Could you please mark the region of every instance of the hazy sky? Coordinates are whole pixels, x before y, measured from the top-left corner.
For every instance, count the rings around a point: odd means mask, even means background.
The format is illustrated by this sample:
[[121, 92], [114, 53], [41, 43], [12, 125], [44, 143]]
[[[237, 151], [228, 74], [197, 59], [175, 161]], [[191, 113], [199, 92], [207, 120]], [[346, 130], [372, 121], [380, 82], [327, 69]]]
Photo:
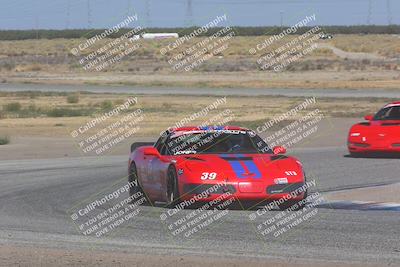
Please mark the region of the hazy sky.
[[141, 0], [137, 1], [131, 0], [0, 0], [0, 29], [33, 29], [40, 28], [47, 29], [86, 28], [90, 26], [96, 28], [107, 28], [121, 21], [130, 13], [136, 13], [139, 17], [139, 25], [146, 27], [166, 27], [200, 25], [205, 24], [216, 16], [226, 13], [228, 18], [227, 25], [252, 26], [280, 25], [282, 20], [285, 25], [294, 24], [305, 16], [315, 13], [317, 19], [314, 24], [323, 25], [338, 25], [371, 24], [386, 25], [390, 22], [394, 24], [400, 24], [400, 0]]

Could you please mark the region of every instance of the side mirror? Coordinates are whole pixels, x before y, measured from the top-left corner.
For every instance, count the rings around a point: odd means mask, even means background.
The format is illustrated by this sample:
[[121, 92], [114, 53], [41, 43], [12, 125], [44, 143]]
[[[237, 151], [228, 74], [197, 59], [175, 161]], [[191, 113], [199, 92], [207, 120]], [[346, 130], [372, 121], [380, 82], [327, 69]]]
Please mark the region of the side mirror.
[[364, 118], [365, 120], [370, 121], [373, 119], [373, 115], [366, 115]]
[[273, 148], [273, 152], [275, 155], [280, 154], [284, 154], [286, 153], [286, 149], [282, 146], [277, 146]]
[[144, 151], [144, 155], [147, 156], [154, 156], [159, 157], [161, 156], [159, 152], [156, 148], [152, 147], [147, 147], [149, 148], [145, 148]]

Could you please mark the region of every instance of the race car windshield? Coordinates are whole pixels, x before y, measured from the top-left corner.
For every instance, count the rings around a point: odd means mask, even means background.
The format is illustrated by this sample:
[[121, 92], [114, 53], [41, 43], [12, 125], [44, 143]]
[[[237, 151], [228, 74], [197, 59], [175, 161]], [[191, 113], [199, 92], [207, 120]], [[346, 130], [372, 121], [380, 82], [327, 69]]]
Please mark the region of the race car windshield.
[[182, 154], [194, 154], [198, 153], [205, 154], [228, 153], [272, 153], [271, 149], [268, 146], [261, 138], [253, 133], [250, 135], [245, 131], [207, 131], [205, 132], [199, 132], [183, 134], [178, 136], [172, 136], [168, 142], [168, 150], [169, 154], [177, 155]]
[[390, 107], [384, 108], [377, 113], [374, 118], [374, 120], [400, 120], [400, 106], [392, 106], [394, 107]]

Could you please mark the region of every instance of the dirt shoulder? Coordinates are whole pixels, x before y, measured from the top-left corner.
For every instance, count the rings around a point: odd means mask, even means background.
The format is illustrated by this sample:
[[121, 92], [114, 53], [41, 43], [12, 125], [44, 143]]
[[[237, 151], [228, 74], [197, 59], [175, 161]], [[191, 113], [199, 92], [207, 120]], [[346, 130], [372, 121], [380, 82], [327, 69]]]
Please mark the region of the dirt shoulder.
[[256, 71], [234, 71], [178, 73], [154, 72], [128, 73], [85, 73], [61, 72], [57, 73], [44, 71], [36, 72], [12, 73], [2, 73], [0, 76], [0, 82], [15, 83], [61, 84], [66, 84], [83, 85], [87, 84], [96, 85], [123, 85], [149, 87], [159, 86], [170, 87], [179, 87], [196, 88], [200, 87], [215, 88], [291, 88], [318, 89], [357, 89], [361, 88], [382, 89], [400, 89], [400, 83], [399, 79], [400, 75], [398, 70], [389, 70], [372, 70], [368, 71], [352, 70], [321, 70], [292, 72]]
[[324, 198], [329, 201], [354, 201], [373, 202], [400, 203], [400, 183], [395, 183], [397, 184], [393, 184], [381, 186], [377, 186], [357, 189], [345, 190], [324, 194]]
[[44, 267], [51, 266], [145, 266], [149, 267], [162, 266], [191, 266], [195, 267], [214, 266], [224, 266], [228, 267], [237, 266], [243, 266], [254, 267], [259, 266], [270, 267], [304, 267], [308, 266], [323, 267], [337, 267], [342, 266], [347, 267], [376, 266], [378, 265], [358, 264], [350, 264], [339, 262], [334, 263], [324, 262], [299, 262], [296, 258], [295, 262], [290, 259], [279, 260], [275, 259], [253, 259], [245, 257], [240, 257], [228, 258], [221, 256], [177, 256], [165, 255], [143, 254], [136, 254], [128, 252], [110, 252], [90, 250], [71, 250], [23, 246], [7, 245], [0, 245], [0, 266], [40, 266]]

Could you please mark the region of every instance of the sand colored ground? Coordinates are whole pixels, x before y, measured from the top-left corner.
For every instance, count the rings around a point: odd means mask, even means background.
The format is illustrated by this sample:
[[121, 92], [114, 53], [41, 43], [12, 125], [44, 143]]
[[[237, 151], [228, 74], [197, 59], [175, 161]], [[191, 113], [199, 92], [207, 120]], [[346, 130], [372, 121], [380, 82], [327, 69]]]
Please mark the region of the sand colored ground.
[[257, 259], [245, 257], [206, 256], [178, 256], [147, 254], [137, 254], [129, 252], [109, 252], [97, 250], [96, 251], [84, 250], [71, 250], [48, 248], [7, 245], [0, 245], [0, 266], [39, 266], [43, 267], [64, 266], [141, 266], [151, 267], [186, 266], [200, 267], [209, 266], [234, 267], [244, 266], [253, 267], [304, 267], [308, 266], [323, 267], [364, 267], [380, 266], [376, 264], [372, 265], [362, 263], [322, 262], [314, 261], [310, 262], [296, 259], [284, 259], [280, 260], [274, 259]]
[[363, 188], [347, 190], [340, 191], [324, 194], [324, 198], [329, 201], [342, 201], [340, 200], [349, 201], [356, 201], [375, 202], [398, 203], [400, 203], [400, 183], [396, 183], [398, 184], [393, 184], [381, 186]]
[[290, 72], [263, 72], [245, 71], [193, 73], [133, 73], [129, 74], [119, 73], [78, 73], [64, 72], [60, 73], [38, 72], [32, 72], [13, 74], [7, 74], [3, 73], [0, 77], [4, 82], [19, 83], [73, 84], [118, 85], [145, 86], [188, 87], [208, 87], [213, 88], [217, 87], [230, 88], [285, 88], [338, 89], [342, 88], [355, 89], [365, 88], [382, 89], [394, 89], [396, 90], [400, 88], [400, 75], [398, 70], [389, 70], [373, 70], [369, 71], [351, 70], [321, 70]]

